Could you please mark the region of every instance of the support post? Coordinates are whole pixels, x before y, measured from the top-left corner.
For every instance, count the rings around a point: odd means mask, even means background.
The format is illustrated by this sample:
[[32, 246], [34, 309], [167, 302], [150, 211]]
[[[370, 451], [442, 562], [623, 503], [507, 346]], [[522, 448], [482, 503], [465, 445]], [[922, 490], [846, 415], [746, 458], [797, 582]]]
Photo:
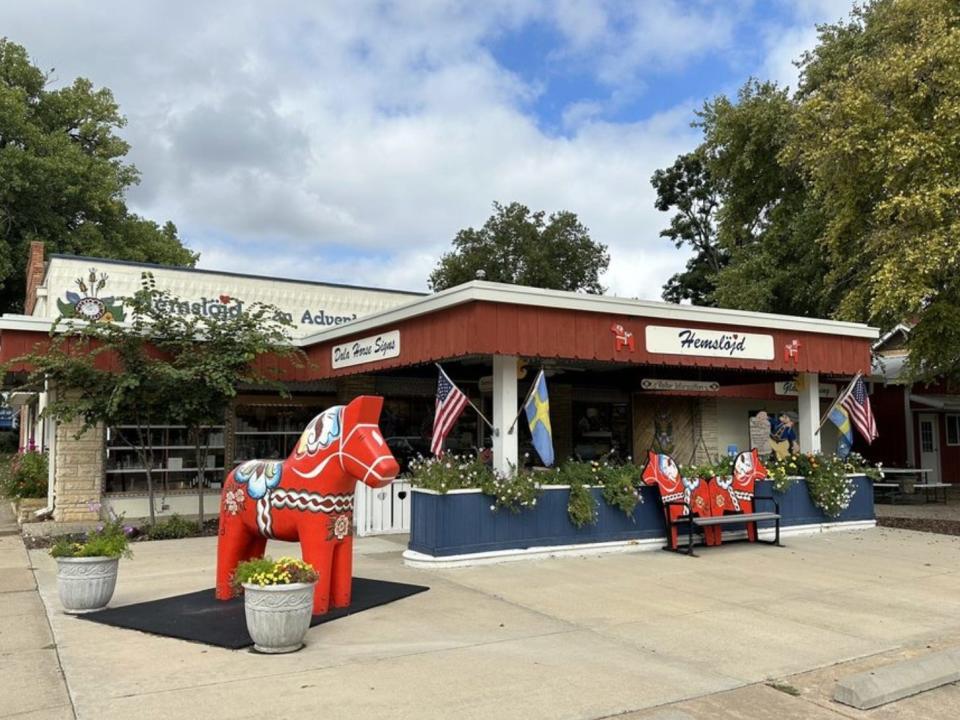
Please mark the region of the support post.
[[798, 397], [799, 433], [800, 450], [805, 453], [819, 453], [821, 449], [821, 435], [817, 432], [820, 418], [819, 377], [817, 373], [802, 373]]
[[510, 474], [516, 469], [518, 462], [518, 433], [516, 429], [511, 434], [507, 431], [517, 411], [518, 394], [517, 389], [517, 356], [493, 355], [493, 390], [492, 394], [493, 406], [493, 469], [503, 474]]

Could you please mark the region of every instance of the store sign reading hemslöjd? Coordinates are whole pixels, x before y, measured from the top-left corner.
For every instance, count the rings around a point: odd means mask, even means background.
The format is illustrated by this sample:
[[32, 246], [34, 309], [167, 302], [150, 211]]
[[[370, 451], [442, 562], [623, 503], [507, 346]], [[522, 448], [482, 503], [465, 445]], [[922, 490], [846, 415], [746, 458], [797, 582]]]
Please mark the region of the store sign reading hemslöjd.
[[697, 356], [724, 357], [744, 359], [773, 360], [775, 356], [773, 336], [738, 332], [728, 332], [695, 328], [656, 326], [647, 326], [645, 335], [647, 351], [652, 353]]
[[383, 360], [400, 356], [400, 330], [395, 330], [381, 334], [360, 339], [332, 347], [331, 353], [331, 361], [333, 370]]

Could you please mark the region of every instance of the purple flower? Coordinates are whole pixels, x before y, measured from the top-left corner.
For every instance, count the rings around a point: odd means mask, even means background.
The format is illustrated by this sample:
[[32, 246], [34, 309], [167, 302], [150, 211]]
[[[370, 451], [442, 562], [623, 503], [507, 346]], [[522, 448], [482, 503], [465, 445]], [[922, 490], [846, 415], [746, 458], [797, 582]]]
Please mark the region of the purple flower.
[[128, 525], [124, 525], [123, 530], [124, 534], [129, 538], [135, 535], [137, 531], [135, 527]]

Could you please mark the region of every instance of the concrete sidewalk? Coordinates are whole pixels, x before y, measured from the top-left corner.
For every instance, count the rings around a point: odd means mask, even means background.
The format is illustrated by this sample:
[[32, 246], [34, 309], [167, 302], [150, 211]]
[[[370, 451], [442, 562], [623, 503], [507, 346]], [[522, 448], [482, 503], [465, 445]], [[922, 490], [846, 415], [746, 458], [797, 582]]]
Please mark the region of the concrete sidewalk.
[[[0, 717], [13, 717], [34, 720], [63, 720], [75, 718], [71, 705], [46, 611], [38, 593], [30, 560], [18, 533], [0, 535]], [[7, 501], [0, 497], [0, 528], [17, 527]]]
[[[867, 717], [831, 702], [818, 673], [842, 673], [845, 662], [858, 669], [904, 652], [924, 652], [926, 647], [960, 642], [960, 538], [882, 529], [790, 539], [785, 549], [732, 544], [688, 558], [660, 552], [555, 559], [440, 571], [416, 570], [402, 566], [400, 538], [365, 538], [357, 541], [356, 575], [430, 585], [429, 592], [311, 629], [305, 650], [289, 656], [263, 657], [107, 627], [63, 615], [57, 603], [54, 562], [43, 552], [30, 553], [79, 719], [203, 717], [207, 718], [298, 717], [349, 718], [566, 718], [581, 720], [633, 713], [632, 717], [765, 717], [788, 718]], [[215, 561], [215, 537], [136, 544], [134, 560], [123, 561], [114, 606], [211, 587]], [[933, 693], [922, 696], [925, 718], [954, 718], [955, 687], [933, 692], [954, 693], [946, 704], [930, 705]], [[797, 688], [797, 697], [766, 685], [773, 680]], [[271, 554], [296, 554], [295, 547], [271, 544]], [[911, 700], [896, 704], [910, 714]]]

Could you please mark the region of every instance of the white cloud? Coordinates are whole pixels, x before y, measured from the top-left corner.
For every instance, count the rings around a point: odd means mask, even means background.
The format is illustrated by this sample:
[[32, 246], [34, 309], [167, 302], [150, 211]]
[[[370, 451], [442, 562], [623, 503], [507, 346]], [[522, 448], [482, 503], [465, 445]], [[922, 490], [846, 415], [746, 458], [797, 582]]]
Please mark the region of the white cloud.
[[[657, 236], [667, 219], [654, 209], [650, 175], [698, 142], [688, 104], [635, 123], [608, 123], [595, 104], [570, 104], [564, 117], [567, 136], [546, 134], [527, 109], [542, 89], [497, 64], [484, 42], [532, 21], [552, 23], [566, 40], [559, 52], [585, 63], [616, 99], [642, 88], [644, 69], [676, 68], [708, 52], [729, 47], [743, 2], [720, 8], [711, 3], [649, 2], [628, 5], [570, 0], [555, 4], [508, 0], [481, 3], [426, 0], [415, 3], [304, 3], [208, 2], [136, 3], [36, 0], [0, 8], [0, 23], [11, 40], [24, 44], [41, 67], [55, 65], [61, 82], [82, 74], [113, 90], [130, 123], [124, 132], [144, 181], [129, 194], [135, 210], [158, 221], [173, 219], [205, 267], [424, 290], [427, 274], [459, 228], [484, 223], [493, 200], [524, 202], [535, 209], [575, 211], [614, 257], [606, 282], [616, 294], [656, 298], [665, 279], [684, 265], [687, 255]], [[779, 63], [773, 47], [769, 63]]]

